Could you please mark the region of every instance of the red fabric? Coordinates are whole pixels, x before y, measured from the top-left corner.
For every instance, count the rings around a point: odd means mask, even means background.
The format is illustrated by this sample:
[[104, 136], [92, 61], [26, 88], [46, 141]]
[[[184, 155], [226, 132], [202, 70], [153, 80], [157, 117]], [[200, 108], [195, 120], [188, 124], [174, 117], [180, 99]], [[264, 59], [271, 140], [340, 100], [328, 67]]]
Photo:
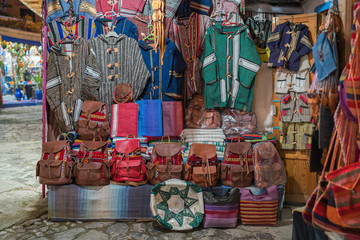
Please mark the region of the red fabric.
[[125, 137], [129, 135], [129, 134], [133, 134], [136, 138], [137, 137], [138, 115], [138, 105], [135, 103], [125, 103], [121, 104], [114, 104], [112, 105], [111, 114], [111, 137]]
[[180, 101], [168, 101], [166, 102], [162, 102], [163, 118], [163, 135], [166, 136], [179, 136], [181, 133], [183, 129], [183, 113], [182, 102]]

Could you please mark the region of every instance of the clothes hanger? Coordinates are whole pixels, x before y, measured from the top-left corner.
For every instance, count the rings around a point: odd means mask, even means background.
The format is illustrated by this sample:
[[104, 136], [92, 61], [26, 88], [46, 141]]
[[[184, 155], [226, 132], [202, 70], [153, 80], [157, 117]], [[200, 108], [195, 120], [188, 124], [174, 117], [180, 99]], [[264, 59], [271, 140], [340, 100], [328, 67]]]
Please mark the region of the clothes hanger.
[[225, 15], [225, 20], [222, 22], [221, 23], [222, 26], [239, 25], [243, 25], [241, 23], [233, 22], [230, 21], [227, 16], [227, 12]]
[[257, 14], [252, 18], [255, 20], [260, 22], [264, 22], [267, 20], [265, 19], [264, 19], [261, 13], [262, 12], [257, 12]]
[[154, 32], [153, 25], [148, 25], [148, 28], [152, 28], [152, 29], [149, 35], [144, 38], [143, 41], [154, 41]]
[[74, 43], [74, 42], [78, 37], [77, 35], [72, 33], [72, 31], [70, 31], [64, 38], [59, 41], [59, 44], [69, 44]]

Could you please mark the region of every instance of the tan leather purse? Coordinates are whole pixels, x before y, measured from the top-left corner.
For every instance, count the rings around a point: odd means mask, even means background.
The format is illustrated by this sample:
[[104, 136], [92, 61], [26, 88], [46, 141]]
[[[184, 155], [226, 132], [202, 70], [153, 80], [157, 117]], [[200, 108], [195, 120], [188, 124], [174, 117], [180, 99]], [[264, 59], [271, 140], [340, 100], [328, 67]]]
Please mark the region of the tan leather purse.
[[252, 158], [252, 152], [251, 143], [243, 142], [226, 143], [223, 161], [221, 164], [221, 175], [222, 183], [227, 186], [234, 187], [247, 187], [252, 185], [254, 178], [254, 168]]
[[130, 84], [119, 84], [114, 87], [114, 90], [113, 99], [116, 104], [132, 102], [134, 95], [133, 90]]
[[108, 161], [108, 153], [107, 142], [85, 141], [81, 143], [79, 151], [77, 156], [78, 160], [76, 164], [74, 172], [75, 180], [78, 185], [91, 186], [95, 186], [106, 185], [110, 183], [110, 165]]
[[41, 160], [38, 161], [36, 169], [36, 176], [38, 176], [40, 184], [55, 185], [61, 185], [68, 184], [72, 183], [73, 179], [73, 169], [74, 163], [71, 157], [71, 150], [70, 143], [65, 140], [63, 141], [53, 141], [44, 143], [42, 147], [42, 155]]
[[202, 187], [211, 187], [215, 186], [220, 178], [220, 165], [216, 153], [216, 145], [205, 144], [195, 143], [191, 145], [188, 159], [185, 165], [185, 174], [184, 179], [189, 182], [195, 183]]

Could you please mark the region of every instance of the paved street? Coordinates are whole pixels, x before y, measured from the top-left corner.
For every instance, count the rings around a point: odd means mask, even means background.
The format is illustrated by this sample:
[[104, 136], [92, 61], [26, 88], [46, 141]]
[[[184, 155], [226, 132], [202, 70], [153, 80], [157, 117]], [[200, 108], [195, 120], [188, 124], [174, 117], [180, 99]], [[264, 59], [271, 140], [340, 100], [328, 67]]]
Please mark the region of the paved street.
[[144, 223], [128, 222], [53, 222], [47, 221], [47, 199], [43, 200], [41, 196], [41, 187], [35, 177], [35, 165], [41, 154], [41, 122], [42, 115], [40, 106], [33, 106], [29, 107], [21, 107], [0, 109], [0, 193], [0, 239], [32, 240], [36, 239], [41, 240], [52, 239], [67, 240], [76, 239], [93, 240], [139, 239], [147, 240], [156, 239], [190, 239], [219, 239], [274, 240], [291, 239], [292, 227], [292, 219], [290, 207], [285, 207], [283, 211], [283, 219], [274, 227], [252, 227], [239, 225], [236, 229], [204, 229], [200, 228], [194, 231], [184, 233], [178, 232], [160, 231], [149, 222]]

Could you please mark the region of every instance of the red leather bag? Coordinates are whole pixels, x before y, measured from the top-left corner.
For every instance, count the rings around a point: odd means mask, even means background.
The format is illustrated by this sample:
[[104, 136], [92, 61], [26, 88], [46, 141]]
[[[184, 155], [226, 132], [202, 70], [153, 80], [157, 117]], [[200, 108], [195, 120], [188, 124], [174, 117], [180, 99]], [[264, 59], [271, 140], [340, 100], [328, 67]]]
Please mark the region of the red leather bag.
[[114, 150], [112, 158], [110, 162], [111, 168], [111, 173], [112, 183], [122, 185], [127, 185], [138, 186], [146, 183], [146, 173], [145, 160], [142, 159], [141, 154], [141, 148], [139, 139], [129, 139], [128, 137], [124, 140], [120, 140], [116, 141]]

